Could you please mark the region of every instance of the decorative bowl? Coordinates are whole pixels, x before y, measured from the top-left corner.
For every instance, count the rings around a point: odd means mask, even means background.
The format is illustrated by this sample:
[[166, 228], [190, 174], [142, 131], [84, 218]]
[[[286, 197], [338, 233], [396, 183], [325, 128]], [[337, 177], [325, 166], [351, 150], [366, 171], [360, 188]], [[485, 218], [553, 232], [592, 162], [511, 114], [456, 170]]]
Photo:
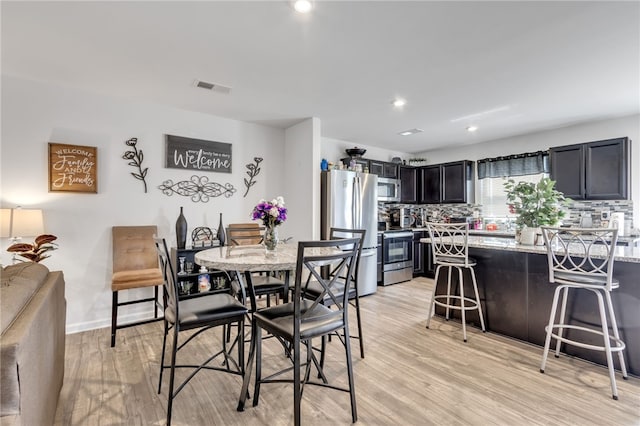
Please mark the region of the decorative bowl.
[[367, 149], [363, 149], [355, 147], [354, 148], [345, 150], [347, 154], [351, 157], [360, 157], [365, 154], [366, 150]]

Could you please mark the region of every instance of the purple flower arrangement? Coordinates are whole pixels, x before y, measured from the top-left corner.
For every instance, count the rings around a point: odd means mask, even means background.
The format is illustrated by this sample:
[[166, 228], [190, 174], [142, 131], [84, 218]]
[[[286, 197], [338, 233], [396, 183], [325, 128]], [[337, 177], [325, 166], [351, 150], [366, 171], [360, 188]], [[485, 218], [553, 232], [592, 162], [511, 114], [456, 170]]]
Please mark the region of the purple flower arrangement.
[[279, 196], [271, 201], [267, 201], [263, 199], [255, 206], [251, 214], [252, 220], [262, 220], [265, 227], [272, 228], [284, 222], [287, 218], [287, 211], [284, 200], [282, 196]]

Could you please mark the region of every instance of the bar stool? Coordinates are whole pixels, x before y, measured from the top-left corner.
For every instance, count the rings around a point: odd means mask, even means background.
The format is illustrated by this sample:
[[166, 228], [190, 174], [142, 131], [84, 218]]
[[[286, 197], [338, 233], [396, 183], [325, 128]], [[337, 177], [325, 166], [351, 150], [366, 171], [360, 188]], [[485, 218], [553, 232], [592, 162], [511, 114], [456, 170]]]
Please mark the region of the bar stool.
[[[610, 379], [613, 399], [618, 400], [612, 352], [617, 352], [623, 379], [628, 379], [623, 353], [626, 344], [620, 339], [610, 292], [619, 287], [619, 281], [613, 277], [614, 253], [619, 230], [611, 228], [560, 228], [542, 227], [543, 236], [547, 249], [550, 282], [559, 284], [555, 289], [548, 326], [545, 327], [546, 335], [544, 350], [540, 372], [544, 372], [552, 336], [556, 341], [555, 358], [559, 357], [561, 342], [587, 349], [605, 352]], [[568, 294], [570, 289], [592, 291], [597, 297], [602, 330], [566, 323], [566, 309]], [[603, 336], [603, 346], [598, 346], [576, 340], [563, 336], [565, 330], [575, 330]], [[559, 293], [563, 293], [559, 318], [556, 323]], [[607, 314], [610, 318], [613, 337], [609, 333]]]
[[[431, 317], [435, 304], [446, 308], [445, 319], [449, 320], [449, 309], [460, 310], [464, 342], [467, 342], [466, 325], [466, 310], [478, 310], [482, 331], [486, 332], [474, 269], [476, 261], [468, 256], [468, 223], [427, 223], [432, 247], [434, 261], [436, 265], [435, 284], [427, 321], [427, 329], [429, 326]], [[443, 295], [435, 295], [440, 272], [442, 267], [448, 268], [447, 292]], [[463, 269], [469, 269], [472, 280], [475, 298], [465, 297], [464, 292]], [[451, 276], [454, 268], [458, 271], [459, 283], [459, 295], [451, 295]]]

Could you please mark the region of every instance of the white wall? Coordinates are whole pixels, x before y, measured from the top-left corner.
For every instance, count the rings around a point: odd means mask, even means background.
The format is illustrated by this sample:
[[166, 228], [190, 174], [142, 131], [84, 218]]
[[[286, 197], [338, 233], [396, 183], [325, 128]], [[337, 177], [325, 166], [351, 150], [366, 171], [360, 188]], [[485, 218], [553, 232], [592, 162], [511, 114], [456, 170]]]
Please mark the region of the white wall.
[[634, 115], [626, 117], [593, 122], [551, 130], [496, 140], [478, 144], [440, 150], [426, 151], [416, 156], [426, 157], [431, 164], [460, 160], [474, 160], [541, 150], [545, 150], [552, 147], [627, 136], [631, 139], [631, 198], [634, 203], [634, 226], [640, 228], [640, 115]]
[[[44, 209], [46, 232], [57, 235], [59, 247], [44, 264], [52, 270], [64, 270], [66, 283], [67, 313], [67, 332], [109, 326], [111, 303], [110, 279], [111, 273], [111, 227], [115, 225], [157, 224], [160, 235], [175, 246], [175, 221], [183, 205], [190, 233], [196, 225], [217, 228], [220, 212], [225, 224], [250, 221], [250, 212], [260, 198], [272, 198], [285, 190], [284, 145], [284, 130], [156, 105], [100, 96], [67, 88], [2, 76], [1, 207], [21, 206]], [[48, 141], [98, 147], [98, 194], [49, 193], [47, 178], [47, 145]], [[232, 144], [233, 173], [205, 173], [163, 168], [164, 134], [171, 134]], [[207, 203], [195, 203], [179, 195], [166, 196], [157, 188], [165, 179], [187, 180], [193, 175], [206, 175], [212, 182], [231, 183], [238, 191], [229, 198], [213, 198]], [[147, 180], [148, 194], [143, 192], [142, 183], [129, 175], [133, 169], [121, 157], [128, 148], [124, 142], [132, 137], [138, 137], [138, 147], [145, 151], [143, 165], [149, 168]], [[246, 167], [256, 156], [264, 158], [256, 183], [244, 198]], [[10, 264], [10, 257], [6, 251], [7, 239], [1, 241], [2, 264]], [[140, 306], [125, 308], [134, 317], [150, 308]], [[122, 292], [125, 301], [131, 292]]]
[[285, 133], [285, 153], [283, 166], [286, 170], [286, 188], [285, 199], [288, 209], [288, 230], [286, 234], [280, 233], [281, 238], [289, 236], [293, 237], [297, 240], [304, 240], [319, 239], [320, 234], [319, 215], [320, 187], [320, 120], [316, 118], [310, 118], [287, 129]]

